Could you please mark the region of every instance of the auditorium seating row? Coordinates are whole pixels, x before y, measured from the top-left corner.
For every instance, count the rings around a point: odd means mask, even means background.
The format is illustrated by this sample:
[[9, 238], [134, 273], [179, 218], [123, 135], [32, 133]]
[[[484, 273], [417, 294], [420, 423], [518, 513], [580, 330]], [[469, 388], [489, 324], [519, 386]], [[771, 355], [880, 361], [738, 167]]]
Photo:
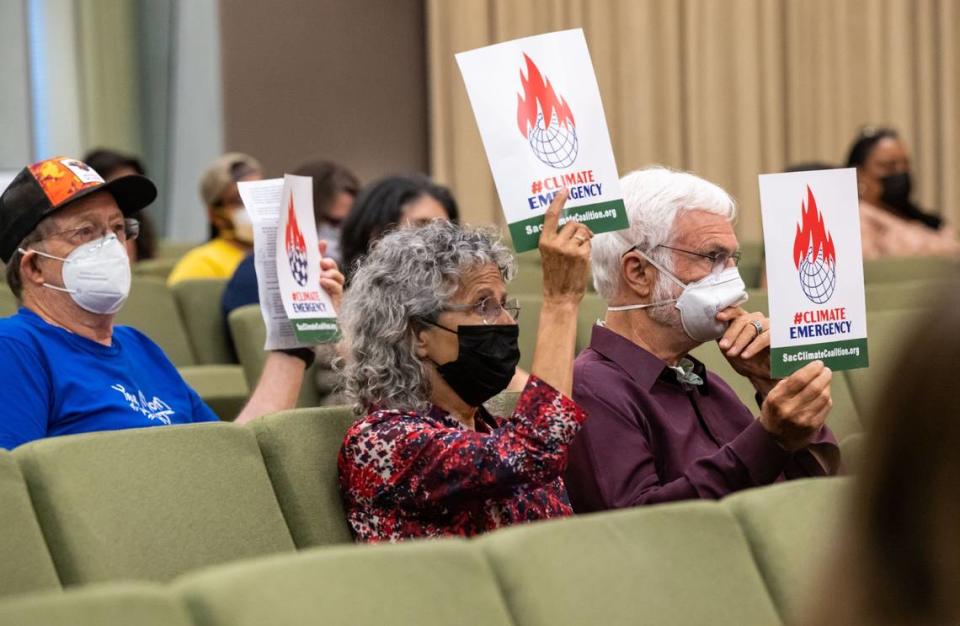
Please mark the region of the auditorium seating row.
[[336, 481], [336, 453], [352, 415], [337, 409], [301, 409], [267, 417], [246, 427], [220, 423], [76, 435], [34, 442], [0, 457], [0, 596], [0, 624], [225, 624], [560, 624], [779, 624], [796, 619], [820, 553], [830, 550], [849, 487], [846, 479], [804, 480], [740, 493], [718, 502], [689, 502], [526, 525], [496, 532], [474, 540], [421, 541], [398, 546], [352, 546]]

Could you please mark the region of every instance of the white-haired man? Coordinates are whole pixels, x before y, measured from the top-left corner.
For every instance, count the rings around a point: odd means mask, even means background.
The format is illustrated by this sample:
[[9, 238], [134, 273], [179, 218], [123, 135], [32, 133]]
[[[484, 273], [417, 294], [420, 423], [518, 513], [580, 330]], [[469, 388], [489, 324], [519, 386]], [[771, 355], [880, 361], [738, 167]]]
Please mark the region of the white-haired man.
[[[106, 182], [91, 167], [75, 159], [56, 157], [25, 167], [0, 195], [0, 259], [7, 264], [7, 284], [23, 305], [15, 315], [0, 320], [0, 448], [9, 449], [43, 437], [87, 432], [211, 421], [218, 418], [187, 385], [159, 347], [136, 330], [113, 323], [131, 288], [131, 271], [124, 244], [138, 235], [137, 221], [129, 217], [152, 202], [158, 192], [150, 180], [140, 175], [125, 176]], [[266, 413], [294, 406], [306, 366], [313, 357], [312, 350], [304, 349], [270, 353], [257, 388], [236, 421], [243, 423]], [[331, 259], [321, 260], [321, 284], [338, 303], [344, 280]]]
[[[746, 300], [745, 287], [737, 269], [738, 244], [732, 225], [736, 215], [735, 201], [721, 188], [692, 174], [655, 167], [627, 174], [621, 182], [631, 227], [624, 231], [595, 235], [591, 252], [595, 286], [608, 305], [606, 317], [593, 328], [590, 346], [575, 360], [573, 397], [591, 416], [572, 447], [565, 479], [574, 509], [583, 512], [695, 498], [718, 498], [734, 491], [786, 479], [836, 473], [840, 451], [824, 423], [831, 406], [830, 389], [831, 370], [815, 361], [782, 381], [770, 379], [768, 320], [760, 313], [748, 313], [738, 306]], [[758, 419], [739, 401], [730, 387], [688, 354], [698, 345], [715, 339], [734, 369], [753, 383], [761, 409]]]

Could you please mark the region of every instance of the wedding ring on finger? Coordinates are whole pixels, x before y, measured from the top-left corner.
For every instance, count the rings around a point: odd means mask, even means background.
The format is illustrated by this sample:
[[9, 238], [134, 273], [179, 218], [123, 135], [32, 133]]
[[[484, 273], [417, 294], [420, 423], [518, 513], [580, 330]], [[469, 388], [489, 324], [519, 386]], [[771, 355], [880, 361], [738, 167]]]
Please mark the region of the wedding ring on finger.
[[573, 237], [575, 239], [580, 243], [584, 243], [589, 240], [588, 239], [588, 238], [583, 236], [583, 235], [578, 234], [574, 234]]
[[751, 323], [757, 332], [757, 336], [759, 336], [765, 332], [765, 329], [760, 321], [756, 320], [752, 320]]

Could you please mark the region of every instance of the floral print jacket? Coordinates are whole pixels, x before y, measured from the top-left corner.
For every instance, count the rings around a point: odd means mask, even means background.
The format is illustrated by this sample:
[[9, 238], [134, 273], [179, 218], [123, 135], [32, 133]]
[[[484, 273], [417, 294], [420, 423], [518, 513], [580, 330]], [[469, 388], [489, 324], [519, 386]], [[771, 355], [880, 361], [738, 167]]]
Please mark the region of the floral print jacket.
[[481, 407], [475, 419], [476, 431], [469, 429], [435, 405], [424, 414], [394, 410], [375, 410], [350, 427], [338, 459], [341, 492], [350, 526], [358, 542], [393, 541], [423, 537], [470, 536], [508, 525], [572, 514], [561, 475], [566, 465], [568, 448], [586, 415], [572, 400], [535, 376], [531, 376], [510, 419], [496, 418]]

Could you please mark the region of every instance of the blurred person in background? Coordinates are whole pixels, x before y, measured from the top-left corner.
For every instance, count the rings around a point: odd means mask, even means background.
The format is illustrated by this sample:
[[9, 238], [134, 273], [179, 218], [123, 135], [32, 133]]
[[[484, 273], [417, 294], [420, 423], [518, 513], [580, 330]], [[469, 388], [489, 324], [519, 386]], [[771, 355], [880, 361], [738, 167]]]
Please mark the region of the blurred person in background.
[[168, 278], [169, 286], [188, 279], [227, 279], [231, 277], [240, 263], [253, 246], [253, 232], [252, 221], [244, 207], [238, 191], [237, 182], [262, 180], [262, 168], [257, 160], [250, 156], [240, 153], [228, 153], [215, 160], [203, 173], [200, 183], [200, 192], [209, 219], [211, 238], [209, 242], [187, 252], [174, 267]]
[[[314, 213], [318, 229], [318, 239], [326, 242], [326, 252], [324, 256], [340, 264], [342, 259], [339, 253], [340, 239], [340, 225], [349, 214], [356, 196], [359, 191], [359, 184], [352, 172], [338, 164], [326, 161], [314, 161], [300, 166], [293, 172], [298, 175], [312, 177]], [[259, 295], [254, 256], [252, 249], [238, 266], [229, 281], [222, 296], [221, 308], [225, 321], [233, 310], [246, 305], [259, 303]]]
[[848, 150], [847, 167], [855, 167], [857, 172], [863, 257], [868, 259], [891, 256], [960, 256], [960, 244], [953, 229], [946, 225], [940, 217], [923, 211], [911, 199], [913, 184], [911, 165], [906, 146], [894, 129], [868, 126], [863, 128]]
[[351, 212], [344, 222], [341, 235], [342, 267], [348, 281], [358, 262], [367, 252], [372, 243], [392, 228], [400, 225], [439, 218], [457, 223], [459, 219], [458, 206], [449, 189], [437, 184], [427, 177], [418, 174], [405, 176], [390, 176], [366, 185], [361, 191]]
[[340, 240], [343, 223], [350, 213], [360, 189], [359, 181], [351, 171], [339, 164], [329, 161], [320, 160], [308, 162], [295, 169], [293, 174], [311, 177], [313, 181], [313, 199], [318, 238], [327, 242], [327, 256], [339, 264], [343, 261], [340, 249]]
[[[292, 173], [312, 178], [314, 211], [319, 239], [325, 247], [324, 257], [332, 259], [339, 264], [340, 229], [343, 221], [349, 214], [359, 189], [359, 183], [355, 175], [342, 165], [327, 161], [313, 161], [301, 165]], [[225, 331], [229, 335], [227, 320], [232, 311], [243, 306], [259, 303], [259, 294], [254, 255], [252, 250], [238, 266], [225, 288], [221, 301], [221, 308]], [[335, 390], [341, 378], [333, 369], [333, 361], [336, 357], [335, 345], [329, 344], [317, 346], [313, 380], [323, 405], [342, 404], [344, 398]]]
[[[120, 177], [137, 174], [142, 175], [146, 174], [144, 167], [136, 157], [112, 150], [100, 148], [91, 151], [84, 156], [83, 161], [95, 170], [108, 182]], [[146, 212], [141, 211], [131, 216], [139, 221], [139, 235], [134, 239], [127, 242], [126, 246], [132, 262], [152, 259], [156, 256], [157, 244], [157, 233], [151, 217]]]
[[956, 282], [944, 292], [944, 299], [912, 333], [886, 387], [887, 391], [866, 435], [864, 460], [854, 488], [853, 508], [844, 533], [833, 545], [841, 546], [832, 559], [823, 565], [822, 590], [810, 607], [810, 618], [802, 623], [818, 626], [874, 625], [891, 626], [960, 624], [960, 429], [960, 397], [957, 393], [954, 366], [960, 360], [960, 285]]

